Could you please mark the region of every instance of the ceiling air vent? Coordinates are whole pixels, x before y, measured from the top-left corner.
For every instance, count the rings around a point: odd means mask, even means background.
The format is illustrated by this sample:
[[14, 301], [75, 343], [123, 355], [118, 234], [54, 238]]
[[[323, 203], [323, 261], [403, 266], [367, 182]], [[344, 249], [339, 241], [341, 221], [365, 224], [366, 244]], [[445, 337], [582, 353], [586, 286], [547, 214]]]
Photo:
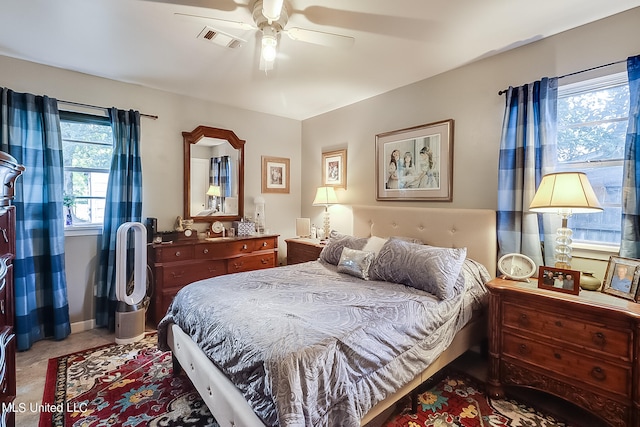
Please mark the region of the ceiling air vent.
[[241, 46], [244, 40], [238, 38], [209, 26], [205, 26], [198, 36], [197, 38], [225, 47], [230, 48], [236, 48]]

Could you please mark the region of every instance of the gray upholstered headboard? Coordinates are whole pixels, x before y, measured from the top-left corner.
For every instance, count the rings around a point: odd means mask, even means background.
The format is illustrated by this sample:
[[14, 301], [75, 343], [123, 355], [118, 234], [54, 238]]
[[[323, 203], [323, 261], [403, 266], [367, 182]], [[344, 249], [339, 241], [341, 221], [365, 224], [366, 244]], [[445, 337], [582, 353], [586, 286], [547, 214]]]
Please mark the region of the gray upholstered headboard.
[[424, 208], [411, 207], [359, 206], [352, 206], [353, 216], [353, 235], [361, 237], [367, 237], [373, 235], [381, 237], [400, 236], [415, 237], [430, 245], [442, 247], [467, 247], [467, 256], [485, 265], [492, 277], [496, 276], [497, 254], [496, 214], [494, 210], [484, 209]]

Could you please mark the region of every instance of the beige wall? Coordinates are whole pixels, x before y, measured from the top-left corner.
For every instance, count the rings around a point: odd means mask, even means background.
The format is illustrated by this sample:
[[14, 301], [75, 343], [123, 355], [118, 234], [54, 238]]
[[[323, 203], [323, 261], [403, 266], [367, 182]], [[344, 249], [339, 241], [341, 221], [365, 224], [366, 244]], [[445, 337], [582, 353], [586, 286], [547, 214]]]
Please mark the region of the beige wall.
[[[280, 234], [281, 260], [285, 253], [284, 239], [295, 234], [294, 219], [302, 215], [321, 226], [323, 208], [310, 206], [321, 179], [321, 152], [348, 148], [348, 187], [338, 192], [340, 203], [349, 204], [478, 208], [496, 209], [497, 159], [504, 100], [497, 92], [511, 85], [517, 86], [547, 76], [556, 76], [615, 61], [640, 53], [637, 42], [640, 38], [640, 8], [465, 66], [458, 69], [302, 122], [229, 107], [192, 98], [44, 66], [0, 56], [0, 85], [17, 91], [43, 94], [63, 100], [128, 109], [159, 116], [158, 120], [142, 119], [142, 149], [144, 192], [143, 217], [158, 217], [159, 230], [172, 229], [176, 215], [182, 215], [182, 132], [203, 125], [232, 129], [241, 138], [246, 140], [245, 185], [245, 210], [252, 214], [254, 197], [260, 194], [261, 155], [291, 158], [291, 194], [265, 194], [267, 227]], [[374, 166], [376, 134], [449, 118], [455, 119], [453, 199], [452, 203], [376, 202]], [[66, 257], [71, 321], [77, 325], [90, 324], [93, 318], [93, 291], [99, 236], [84, 236], [67, 238]], [[339, 230], [350, 231], [349, 209], [334, 205], [331, 209], [332, 223]], [[601, 279], [605, 263], [586, 258], [607, 256], [588, 252], [575, 264], [581, 269], [593, 269]]]
[[[302, 184], [301, 207], [302, 215], [318, 225], [322, 223], [322, 208], [311, 206], [315, 189], [321, 181], [321, 152], [339, 148], [348, 148], [347, 189], [338, 191], [339, 202], [346, 204], [479, 208], [497, 209], [497, 175], [499, 144], [504, 108], [504, 96], [497, 96], [499, 91], [511, 85], [518, 86], [546, 76], [557, 76], [624, 59], [640, 53], [640, 8], [467, 65], [452, 71], [304, 121], [302, 128], [302, 160], [305, 167]], [[453, 198], [452, 203], [432, 202], [377, 202], [375, 191], [375, 134], [438, 121], [445, 119], [455, 119]], [[333, 228], [347, 232], [351, 230], [348, 210], [335, 206], [330, 209]], [[589, 260], [575, 260], [576, 268], [594, 270], [601, 279], [606, 263]], [[586, 257], [608, 257], [607, 253], [586, 253]]]
[[[183, 214], [183, 145], [181, 131], [192, 131], [198, 124], [233, 130], [241, 139], [245, 139], [245, 213], [253, 216], [253, 198], [261, 194], [261, 155], [291, 158], [291, 194], [265, 194], [267, 226], [274, 232], [281, 234], [279, 246], [285, 248], [284, 239], [295, 234], [295, 218], [299, 216], [300, 204], [300, 169], [301, 123], [295, 120], [243, 110], [183, 96], [40, 65], [0, 56], [0, 86], [9, 88], [15, 91], [46, 95], [62, 100], [126, 109], [135, 109], [143, 113], [159, 116], [157, 120], [141, 118], [141, 149], [143, 176], [143, 217], [157, 217], [159, 230], [172, 230], [176, 216]], [[76, 328], [90, 326], [94, 315], [93, 299], [99, 236], [78, 236], [65, 239], [68, 290], [71, 322], [75, 324]], [[286, 255], [283, 249], [280, 259]]]

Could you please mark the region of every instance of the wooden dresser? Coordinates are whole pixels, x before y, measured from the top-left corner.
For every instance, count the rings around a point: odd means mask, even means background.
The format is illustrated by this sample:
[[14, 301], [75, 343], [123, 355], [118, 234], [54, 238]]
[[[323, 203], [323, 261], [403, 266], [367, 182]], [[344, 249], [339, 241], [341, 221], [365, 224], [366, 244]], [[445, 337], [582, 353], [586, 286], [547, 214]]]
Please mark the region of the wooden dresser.
[[287, 245], [287, 265], [302, 263], [317, 260], [321, 252], [325, 245], [320, 244], [320, 240], [303, 238], [294, 238], [290, 239], [286, 239], [285, 241]]
[[495, 278], [488, 285], [490, 293], [489, 356], [489, 393], [502, 398], [505, 385], [530, 387], [556, 395], [581, 407], [599, 417], [612, 427], [640, 426], [640, 304], [597, 292], [581, 290], [578, 296], [536, 288], [538, 283], [526, 284]]
[[153, 294], [149, 310], [148, 321], [155, 325], [162, 319], [175, 295], [184, 286], [195, 281], [221, 275], [273, 267], [277, 266], [277, 253], [278, 235], [260, 235], [258, 236], [177, 241], [167, 244], [149, 244], [148, 249], [148, 264], [152, 273]]
[[16, 244], [15, 225], [15, 207], [10, 205], [14, 195], [14, 185], [16, 178], [26, 169], [21, 165], [17, 164], [16, 160], [4, 152], [0, 152], [0, 181], [3, 185], [0, 194], [0, 405], [2, 409], [2, 414], [0, 420], [0, 426], [15, 426], [15, 412], [7, 410], [16, 397], [16, 371], [15, 358], [16, 348], [14, 328], [14, 291], [13, 268], [12, 262], [15, 257]]

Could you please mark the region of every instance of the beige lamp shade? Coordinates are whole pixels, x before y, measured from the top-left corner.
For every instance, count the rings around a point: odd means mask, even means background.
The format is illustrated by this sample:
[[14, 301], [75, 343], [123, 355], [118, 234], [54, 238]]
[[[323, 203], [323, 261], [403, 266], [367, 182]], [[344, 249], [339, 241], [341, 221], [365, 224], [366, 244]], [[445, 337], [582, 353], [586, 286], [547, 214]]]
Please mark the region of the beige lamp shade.
[[210, 196], [221, 196], [221, 190], [220, 186], [210, 185], [209, 189], [207, 190], [206, 194]]
[[318, 187], [313, 203], [314, 206], [326, 206], [338, 203], [337, 197], [335, 191], [333, 187]]
[[549, 174], [544, 176], [529, 207], [530, 210], [536, 212], [543, 212], [556, 213], [562, 210], [570, 211], [572, 213], [589, 213], [603, 210], [585, 173], [579, 172], [562, 172]]

